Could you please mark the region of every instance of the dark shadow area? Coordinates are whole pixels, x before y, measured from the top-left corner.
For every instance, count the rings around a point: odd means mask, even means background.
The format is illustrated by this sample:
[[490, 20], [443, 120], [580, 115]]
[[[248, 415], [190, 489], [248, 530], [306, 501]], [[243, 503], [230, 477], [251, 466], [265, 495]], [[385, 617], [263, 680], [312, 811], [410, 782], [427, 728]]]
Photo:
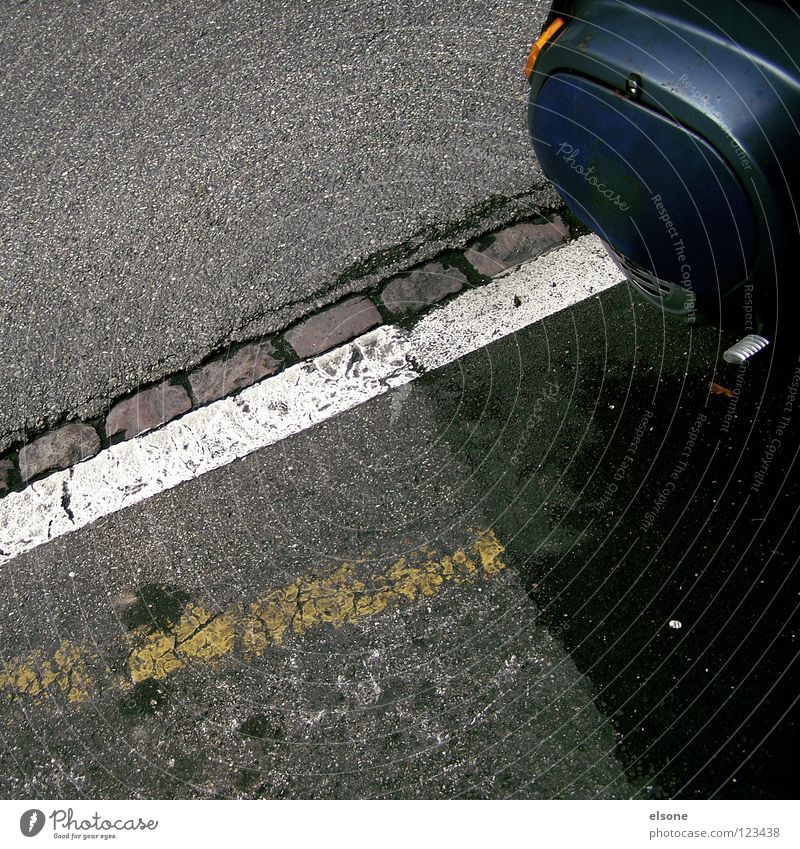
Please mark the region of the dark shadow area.
[[634, 784], [645, 780], [650, 796], [689, 798], [787, 798], [791, 795], [779, 765], [797, 742], [798, 450], [800, 365], [796, 353], [766, 352], [744, 369], [722, 363], [721, 352], [730, 342], [709, 329], [666, 323], [654, 308], [632, 302], [626, 288], [619, 287], [465, 359], [460, 366], [426, 377], [426, 389], [439, 413], [442, 432], [456, 456], [467, 458], [473, 474], [469, 484], [523, 577], [544, 622], [592, 682], [598, 707], [615, 722], [616, 753]]

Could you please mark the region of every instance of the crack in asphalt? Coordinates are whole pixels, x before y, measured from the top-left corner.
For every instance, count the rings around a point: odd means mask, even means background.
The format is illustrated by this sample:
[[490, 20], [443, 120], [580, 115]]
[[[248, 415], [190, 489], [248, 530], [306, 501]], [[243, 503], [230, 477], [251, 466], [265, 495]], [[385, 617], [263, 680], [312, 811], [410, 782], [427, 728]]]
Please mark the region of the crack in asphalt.
[[[268, 336], [279, 336], [292, 325], [329, 307], [338, 300], [349, 295], [368, 294], [395, 275], [404, 273], [444, 252], [463, 249], [467, 242], [483, 238], [498, 227], [509, 227], [523, 218], [530, 217], [533, 211], [516, 209], [510, 214], [498, 216], [500, 210], [528, 199], [533, 201], [535, 194], [546, 187], [547, 183], [535, 183], [527, 190], [506, 196], [493, 196], [475, 206], [457, 221], [428, 225], [404, 241], [377, 251], [347, 267], [312, 297], [290, 299], [278, 305], [264, 307], [241, 319], [203, 353], [171, 368], [169, 357], [161, 356], [149, 364], [146, 380], [137, 384], [125, 384], [111, 395], [88, 394], [70, 408], [47, 414], [34, 428], [30, 422], [0, 433], [0, 453], [29, 438], [29, 431], [55, 428], [69, 420], [78, 411], [83, 411], [80, 418], [87, 420], [104, 415], [115, 401], [145, 384], [156, 383], [189, 370], [235, 343], [249, 343]], [[248, 326], [256, 325], [266, 317], [304, 304], [310, 307], [275, 331], [265, 333], [254, 326], [251, 333], [244, 332]], [[564, 212], [564, 208], [547, 206], [534, 210], [540, 216]], [[353, 289], [349, 286], [356, 280], [363, 280], [364, 286]]]

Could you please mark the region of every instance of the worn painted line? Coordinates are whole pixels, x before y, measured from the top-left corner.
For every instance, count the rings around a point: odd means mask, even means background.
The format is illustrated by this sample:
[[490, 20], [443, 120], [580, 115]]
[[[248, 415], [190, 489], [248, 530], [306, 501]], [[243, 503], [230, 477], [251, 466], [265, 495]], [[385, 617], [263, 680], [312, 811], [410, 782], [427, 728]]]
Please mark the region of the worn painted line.
[[383, 326], [338, 349], [288, 369], [231, 397], [190, 413], [164, 427], [112, 447], [64, 472], [55, 473], [19, 492], [11, 493], [0, 501], [0, 565], [47, 542], [223, 466], [320, 423], [414, 379], [619, 283], [620, 274], [595, 237], [586, 235], [503, 276], [484, 287], [471, 290], [424, 317], [410, 332], [393, 326]]
[[575, 240], [499, 278], [487, 286], [470, 290], [442, 307], [426, 315], [411, 331], [411, 348], [414, 357], [427, 371], [444, 366], [501, 338], [508, 336], [617, 284], [621, 281], [620, 273], [596, 236], [587, 236]]
[[99, 656], [95, 645], [65, 641], [49, 652], [38, 648], [0, 663], [0, 697], [44, 703], [55, 697], [72, 704], [88, 701], [102, 692], [124, 692], [145, 681], [162, 681], [188, 666], [214, 669], [231, 656], [248, 663], [264, 654], [268, 649], [316, 628], [350, 626], [441, 593], [444, 589], [490, 580], [506, 568], [502, 545], [492, 530], [473, 531], [466, 545], [442, 556], [426, 546], [376, 572], [364, 561], [346, 562], [325, 574], [302, 575], [287, 586], [274, 588], [247, 604], [238, 604], [219, 612], [201, 602], [187, 604], [176, 622], [157, 630], [143, 625], [121, 637], [127, 658], [126, 674], [114, 676]]
[[188, 414], [158, 430], [118, 444], [65, 471], [58, 472], [0, 501], [0, 564], [53, 539], [86, 526], [100, 518], [136, 504], [333, 417], [417, 376], [406, 360], [407, 336], [398, 329], [387, 325], [365, 335], [358, 340], [308, 362], [296, 365], [237, 394]]

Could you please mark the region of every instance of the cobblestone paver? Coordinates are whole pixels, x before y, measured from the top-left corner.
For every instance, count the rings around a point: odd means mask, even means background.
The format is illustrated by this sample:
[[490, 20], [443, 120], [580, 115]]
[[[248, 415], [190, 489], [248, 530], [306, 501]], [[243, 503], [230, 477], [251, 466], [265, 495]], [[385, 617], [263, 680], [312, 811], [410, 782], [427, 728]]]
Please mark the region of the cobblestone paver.
[[552, 222], [538, 224], [530, 222], [523, 222], [472, 243], [466, 251], [467, 259], [477, 271], [492, 278], [509, 269], [534, 259], [546, 251], [564, 243], [569, 237], [569, 231], [562, 219], [556, 216]]
[[22, 448], [19, 453], [20, 474], [24, 482], [44, 473], [67, 468], [98, 453], [102, 444], [95, 428], [85, 424], [71, 423], [45, 434]]
[[303, 321], [286, 333], [283, 337], [301, 358], [313, 356], [348, 341], [381, 324], [383, 319], [372, 301], [364, 296], [347, 299]]
[[394, 314], [399, 315], [417, 312], [440, 301], [446, 297], [459, 291], [467, 284], [467, 279], [463, 272], [454, 267], [445, 268], [441, 263], [436, 262], [425, 265], [409, 273], [392, 278], [384, 288], [381, 299], [385, 306]]
[[248, 386], [276, 372], [280, 366], [280, 362], [275, 356], [275, 348], [268, 343], [255, 343], [244, 347], [233, 353], [216, 359], [190, 373], [189, 380], [192, 391], [198, 404], [205, 404], [219, 399]]
[[169, 421], [192, 408], [188, 394], [184, 388], [166, 381], [156, 386], [146, 389], [112, 407], [106, 422], [106, 431], [109, 437], [122, 433], [124, 438], [128, 439]]
[[0, 496], [4, 495], [12, 489], [14, 472], [14, 462], [9, 458], [0, 459]]
[[555, 215], [551, 221], [525, 221], [476, 240], [463, 252], [456, 268], [452, 252], [388, 279], [371, 295], [350, 296], [299, 322], [279, 337], [257, 339], [211, 359], [190, 371], [178, 373], [125, 399], [112, 401], [105, 423], [105, 436], [89, 422], [75, 422], [41, 434], [34, 434], [29, 444], [14, 446], [0, 460], [0, 497], [45, 473], [63, 469], [94, 455], [110, 440], [129, 439], [171, 421], [195, 407], [217, 401], [278, 372], [294, 359], [290, 347], [301, 359], [311, 357], [345, 343], [385, 322], [377, 303], [389, 320], [415, 316], [468, 286], [481, 284], [469, 269], [469, 264], [483, 277], [493, 277], [564, 243], [570, 237], [566, 223]]

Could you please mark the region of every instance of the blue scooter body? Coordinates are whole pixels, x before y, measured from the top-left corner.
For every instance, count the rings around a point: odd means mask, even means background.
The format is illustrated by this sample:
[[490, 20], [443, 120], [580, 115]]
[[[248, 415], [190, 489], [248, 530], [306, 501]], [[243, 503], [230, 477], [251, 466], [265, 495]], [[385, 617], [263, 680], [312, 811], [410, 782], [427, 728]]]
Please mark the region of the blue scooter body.
[[800, 15], [786, 3], [761, 0], [739, 3], [716, 0], [690, 4], [673, 0], [579, 0], [554, 4], [548, 23], [560, 16], [564, 22], [540, 52], [530, 77], [529, 130], [542, 168], [576, 216], [603, 239], [635, 289], [666, 311], [691, 322], [704, 318], [753, 331], [756, 319], [774, 326], [779, 313], [796, 299], [791, 250], [800, 245], [796, 198], [800, 187]]

